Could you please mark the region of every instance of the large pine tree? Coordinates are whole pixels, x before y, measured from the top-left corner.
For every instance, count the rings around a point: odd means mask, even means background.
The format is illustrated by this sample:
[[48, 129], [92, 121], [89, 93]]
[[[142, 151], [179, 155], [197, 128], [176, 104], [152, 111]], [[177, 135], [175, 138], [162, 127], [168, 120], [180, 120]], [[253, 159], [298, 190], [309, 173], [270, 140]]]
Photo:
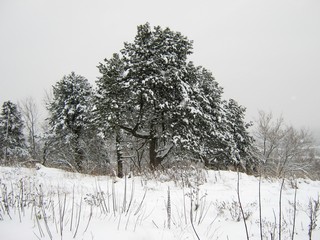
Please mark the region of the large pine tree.
[[53, 98], [49, 103], [47, 107], [50, 115], [49, 118], [50, 132], [54, 137], [54, 138], [63, 143], [70, 145], [74, 156], [76, 166], [79, 171], [81, 171], [84, 157], [84, 152], [81, 146], [81, 138], [87, 135], [88, 131], [91, 126], [92, 120], [93, 103], [92, 99], [93, 95], [93, 91], [91, 86], [87, 79], [72, 72], [72, 73], [64, 77], [53, 86]]
[[192, 43], [186, 38], [179, 33], [157, 27], [152, 30], [148, 23], [138, 27], [138, 32], [136, 37], [134, 43], [126, 43], [124, 49], [121, 50], [121, 57], [115, 54], [111, 60], [105, 60], [105, 63], [99, 65], [99, 69], [103, 76], [97, 81], [98, 89], [98, 96], [97, 107], [101, 116], [103, 121], [107, 120], [108, 123], [127, 132], [137, 138], [149, 140], [149, 151], [150, 165], [153, 169], [157, 167], [167, 155], [174, 146], [170, 130], [172, 129], [171, 122], [176, 116], [175, 115], [181, 107], [180, 105], [185, 97], [187, 82], [187, 55], [191, 53]]
[[11, 101], [3, 102], [0, 118], [0, 146], [1, 150], [0, 153], [0, 157], [6, 159], [10, 159], [19, 158], [27, 155], [27, 151], [25, 149], [25, 141], [23, 133], [23, 123], [22, 119], [21, 114], [18, 109], [16, 104], [12, 103]]
[[168, 28], [164, 29], [160, 27], [151, 28], [149, 24], [138, 26], [138, 31], [133, 43], [125, 43], [124, 47], [119, 54], [114, 54], [111, 59], [107, 59], [97, 67], [102, 75], [97, 81], [98, 91], [96, 102], [99, 122], [107, 126], [111, 126], [115, 129], [121, 129], [133, 137], [145, 140], [148, 144], [150, 167], [153, 169], [157, 168], [173, 149], [185, 151], [199, 159], [203, 159], [208, 164], [214, 160], [228, 159], [229, 162], [237, 163], [239, 150], [229, 127], [229, 119], [223, 106], [222, 95], [222, 90], [209, 71], [202, 67], [196, 67], [192, 62], [188, 62], [188, 57], [192, 52], [192, 42], [178, 32], [172, 31]]

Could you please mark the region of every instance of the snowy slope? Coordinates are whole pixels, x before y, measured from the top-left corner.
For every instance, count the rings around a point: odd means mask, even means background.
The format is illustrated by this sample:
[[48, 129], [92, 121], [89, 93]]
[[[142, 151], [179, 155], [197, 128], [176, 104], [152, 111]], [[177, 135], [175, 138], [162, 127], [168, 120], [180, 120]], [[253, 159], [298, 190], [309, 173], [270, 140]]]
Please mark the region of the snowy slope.
[[[240, 213], [237, 195], [237, 173], [222, 171], [194, 171], [195, 175], [182, 171], [176, 170], [176, 175], [182, 177], [183, 181], [163, 181], [167, 177], [159, 175], [154, 179], [146, 176], [118, 179], [107, 176], [101, 176], [97, 177], [72, 173], [40, 166], [39, 170], [33, 169], [0, 167], [0, 196], [1, 200], [0, 211], [0, 239], [7, 240], [23, 239], [27, 240], [40, 239], [141, 239], [199, 239], [211, 239], [228, 239], [233, 240], [246, 239], [245, 227]], [[261, 179], [262, 228], [264, 239], [271, 239], [271, 235], [279, 240], [279, 201], [281, 180], [267, 179]], [[241, 201], [245, 215], [250, 239], [260, 239], [259, 216], [259, 179], [240, 173], [240, 193]], [[309, 223], [309, 200], [318, 200], [320, 182], [297, 179], [297, 206], [294, 239], [308, 239]], [[294, 181], [286, 180], [283, 187], [281, 208], [281, 239], [290, 239], [293, 227], [294, 199], [295, 192]], [[320, 239], [320, 231], [318, 226], [312, 233], [312, 239]]]

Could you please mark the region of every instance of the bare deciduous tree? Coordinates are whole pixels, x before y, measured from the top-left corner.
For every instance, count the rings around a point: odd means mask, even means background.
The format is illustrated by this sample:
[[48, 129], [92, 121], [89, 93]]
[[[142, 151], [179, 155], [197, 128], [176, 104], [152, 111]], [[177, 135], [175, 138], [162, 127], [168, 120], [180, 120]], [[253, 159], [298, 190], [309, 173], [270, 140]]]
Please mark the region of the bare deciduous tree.
[[281, 146], [279, 154], [281, 161], [278, 162], [278, 169], [279, 175], [288, 169], [292, 171], [300, 171], [307, 172], [311, 162], [312, 162], [311, 152], [311, 148], [313, 144], [313, 140], [310, 132], [304, 129], [297, 130], [292, 127], [287, 127], [285, 133]]
[[34, 99], [32, 97], [28, 97], [18, 104], [20, 108], [27, 132], [27, 137], [29, 152], [30, 154], [33, 159], [37, 159], [38, 157], [38, 151], [39, 145], [37, 142], [38, 126], [39, 114], [37, 106]]
[[266, 113], [260, 110], [259, 114], [259, 118], [257, 122], [257, 127], [255, 133], [256, 143], [259, 150], [265, 166], [267, 170], [272, 170], [278, 176], [284, 175], [290, 172], [291, 173], [298, 172], [306, 174], [310, 169], [312, 162], [312, 151], [313, 141], [311, 133], [304, 129], [298, 130], [291, 126], [286, 126], [282, 117], [275, 119], [271, 113]]
[[258, 146], [261, 151], [263, 158], [263, 162], [267, 163], [272, 160], [272, 156], [275, 151], [279, 146], [281, 141], [284, 136], [283, 129], [282, 131], [283, 125], [283, 118], [281, 117], [275, 120], [273, 118], [273, 114], [271, 113], [266, 113], [262, 111], [259, 111], [259, 118], [257, 121], [257, 128], [255, 132], [255, 136]]

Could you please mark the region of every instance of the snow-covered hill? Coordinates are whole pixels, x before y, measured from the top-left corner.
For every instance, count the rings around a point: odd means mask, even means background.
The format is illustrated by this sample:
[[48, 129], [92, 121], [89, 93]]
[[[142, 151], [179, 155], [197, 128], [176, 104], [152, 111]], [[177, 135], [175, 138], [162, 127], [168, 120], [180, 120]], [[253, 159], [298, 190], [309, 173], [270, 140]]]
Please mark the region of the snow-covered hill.
[[[107, 176], [88, 176], [40, 166], [38, 169], [0, 167], [0, 239], [7, 240], [22, 239], [26, 240], [41, 239], [92, 239], [96, 240], [115, 239], [144, 239], [148, 240], [157, 239], [226, 239], [233, 240], [246, 239], [246, 233], [239, 206], [237, 191], [237, 173], [222, 171], [210, 171], [206, 172], [195, 169], [190, 172], [176, 169], [171, 181], [166, 180], [167, 176], [159, 174], [155, 177], [146, 176], [118, 179]], [[281, 180], [267, 179], [262, 179], [261, 185], [262, 229], [263, 239], [279, 239], [279, 219], [281, 215], [281, 239], [291, 239], [294, 222], [295, 230], [294, 239], [300, 240], [308, 239], [308, 234], [310, 227], [310, 200], [313, 207], [319, 200], [320, 182], [302, 179], [285, 181], [283, 186], [281, 206], [281, 214], [279, 214], [279, 203]], [[240, 196], [250, 239], [260, 239], [259, 194], [259, 179], [240, 173]], [[320, 239], [320, 231], [317, 225], [312, 232], [312, 239]], [[294, 221], [294, 210], [295, 182], [297, 183], [296, 220]]]

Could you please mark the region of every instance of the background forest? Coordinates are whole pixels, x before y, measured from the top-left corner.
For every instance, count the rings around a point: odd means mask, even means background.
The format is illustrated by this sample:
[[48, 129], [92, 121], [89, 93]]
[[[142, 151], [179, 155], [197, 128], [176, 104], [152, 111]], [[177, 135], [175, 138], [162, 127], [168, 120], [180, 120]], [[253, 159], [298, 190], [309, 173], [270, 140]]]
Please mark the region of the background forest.
[[253, 123], [246, 121], [245, 108], [232, 99], [223, 99], [223, 90], [210, 71], [188, 60], [193, 48], [193, 42], [183, 35], [168, 28], [152, 27], [148, 24], [138, 26], [136, 36], [132, 42], [124, 43], [124, 47], [110, 58], [104, 60], [98, 64], [100, 75], [93, 87], [85, 77], [73, 72], [66, 75], [54, 85], [45, 100], [48, 116], [45, 122], [39, 122], [38, 108], [32, 97], [17, 104], [10, 101], [3, 102], [0, 119], [0, 156], [2, 165], [28, 165], [36, 163], [91, 174], [116, 174], [119, 178], [129, 173], [140, 174], [147, 170], [164, 170], [174, 167], [183, 167], [194, 165], [211, 169], [224, 169], [237, 170], [253, 174], [261, 172], [281, 177], [295, 175], [318, 178], [319, 162], [318, 150], [312, 136], [309, 131], [288, 126], [282, 117], [275, 117], [270, 113], [261, 111], [257, 120]]

